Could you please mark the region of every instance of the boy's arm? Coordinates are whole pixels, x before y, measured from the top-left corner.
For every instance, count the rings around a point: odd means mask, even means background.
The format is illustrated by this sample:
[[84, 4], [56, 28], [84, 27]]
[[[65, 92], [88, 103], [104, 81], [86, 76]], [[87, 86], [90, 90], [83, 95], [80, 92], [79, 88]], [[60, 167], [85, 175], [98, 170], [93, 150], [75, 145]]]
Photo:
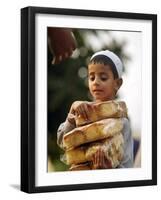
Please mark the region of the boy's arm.
[[124, 154], [123, 159], [118, 167], [117, 165], [117, 168], [129, 168], [133, 167], [133, 141], [130, 125], [129, 120], [126, 118], [121, 119], [123, 120], [124, 127], [123, 129], [124, 145]]
[[67, 119], [64, 123], [60, 124], [60, 125], [57, 132], [57, 143], [63, 150], [63, 146], [62, 142], [64, 134], [74, 129], [75, 128], [75, 124], [70, 123]]

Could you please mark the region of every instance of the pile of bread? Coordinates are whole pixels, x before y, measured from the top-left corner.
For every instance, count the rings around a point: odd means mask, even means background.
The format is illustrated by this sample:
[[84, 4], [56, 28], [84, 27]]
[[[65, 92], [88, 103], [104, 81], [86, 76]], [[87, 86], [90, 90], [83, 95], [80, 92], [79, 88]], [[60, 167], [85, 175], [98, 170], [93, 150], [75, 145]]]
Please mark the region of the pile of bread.
[[95, 103], [95, 112], [91, 112], [89, 117], [89, 121], [85, 121], [81, 116], [76, 117], [76, 128], [69, 132], [64, 135], [63, 140], [63, 148], [65, 149], [65, 153], [62, 158], [65, 163], [70, 166], [69, 170], [85, 170], [94, 169], [92, 162], [91, 163], [94, 152], [95, 154], [98, 149], [100, 149], [104, 152], [106, 157], [110, 163], [110, 168], [116, 168], [120, 163], [123, 157], [123, 151], [124, 141], [122, 133], [123, 129], [123, 122], [122, 118], [127, 116], [127, 111], [126, 104], [122, 101], [106, 101], [108, 102]]

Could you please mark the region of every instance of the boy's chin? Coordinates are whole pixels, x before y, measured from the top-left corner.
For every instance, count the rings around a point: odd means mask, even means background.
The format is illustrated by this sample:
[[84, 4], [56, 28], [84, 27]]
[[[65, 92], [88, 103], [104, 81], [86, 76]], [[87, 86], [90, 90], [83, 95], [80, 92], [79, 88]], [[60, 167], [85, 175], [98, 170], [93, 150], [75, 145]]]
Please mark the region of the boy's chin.
[[110, 101], [114, 99], [111, 98], [105, 98], [101, 97], [103, 98], [99, 97], [96, 97], [93, 99], [97, 102]]
[[98, 102], [109, 101], [102, 98], [95, 98], [95, 101]]

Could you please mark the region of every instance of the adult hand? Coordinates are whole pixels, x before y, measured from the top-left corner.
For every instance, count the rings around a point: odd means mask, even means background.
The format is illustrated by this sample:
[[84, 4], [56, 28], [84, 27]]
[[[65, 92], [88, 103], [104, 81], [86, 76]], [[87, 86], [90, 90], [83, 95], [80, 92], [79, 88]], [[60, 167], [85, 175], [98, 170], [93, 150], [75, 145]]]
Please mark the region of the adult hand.
[[48, 28], [48, 41], [49, 47], [53, 55], [52, 65], [53, 64], [57, 64], [64, 60], [72, 55], [73, 52], [76, 48], [76, 41], [72, 32], [71, 29], [59, 28]]

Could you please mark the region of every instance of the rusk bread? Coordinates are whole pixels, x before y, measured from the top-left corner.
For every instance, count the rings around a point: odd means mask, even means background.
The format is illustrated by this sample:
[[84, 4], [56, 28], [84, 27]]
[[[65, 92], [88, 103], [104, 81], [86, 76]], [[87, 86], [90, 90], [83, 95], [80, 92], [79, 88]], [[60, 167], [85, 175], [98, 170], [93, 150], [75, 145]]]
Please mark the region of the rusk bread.
[[123, 126], [123, 124], [122, 119], [118, 118], [112, 118], [108, 119], [105, 119], [95, 122], [91, 124], [76, 128], [73, 130], [67, 133], [63, 136], [63, 147], [66, 151], [67, 150], [80, 146], [80, 145], [95, 141], [107, 138], [112, 136], [117, 133], [122, 132]]
[[65, 152], [65, 161], [67, 165], [70, 165], [84, 163], [92, 160], [93, 153], [94, 155], [98, 149], [100, 149], [104, 152], [106, 157], [109, 161], [111, 167], [109, 168], [115, 168], [120, 162], [123, 156], [123, 146], [124, 142], [123, 138], [122, 133], [117, 133], [112, 137], [98, 141], [99, 142], [94, 142], [87, 145], [83, 145], [74, 149], [70, 150]]
[[103, 119], [110, 118], [116, 118], [127, 117], [127, 108], [125, 102], [121, 101], [107, 101], [105, 102], [96, 103], [92, 102], [91, 105], [92, 103], [95, 107], [95, 109], [89, 113], [89, 120], [87, 121], [80, 115], [75, 117], [76, 125], [77, 127], [80, 126], [92, 123]]

